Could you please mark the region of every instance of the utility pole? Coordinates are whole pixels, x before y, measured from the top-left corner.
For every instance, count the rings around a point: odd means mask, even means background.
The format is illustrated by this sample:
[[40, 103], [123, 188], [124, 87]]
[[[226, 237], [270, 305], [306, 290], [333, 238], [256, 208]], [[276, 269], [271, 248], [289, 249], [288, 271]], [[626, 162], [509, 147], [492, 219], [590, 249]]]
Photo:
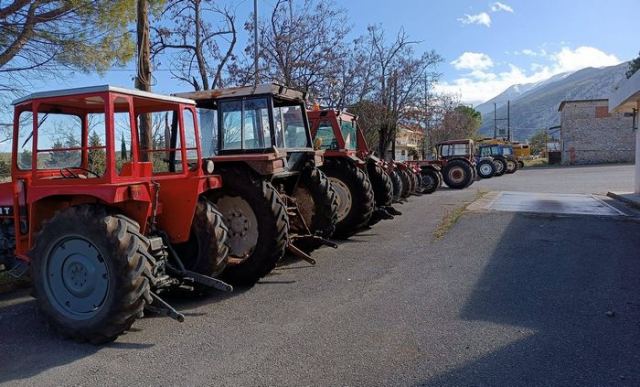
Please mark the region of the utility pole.
[[254, 70], [255, 74], [254, 81], [254, 86], [257, 86], [259, 82], [259, 43], [258, 20], [258, 0], [254, 0], [254, 13], [253, 17], [254, 25]]
[[510, 120], [510, 100], [508, 100], [507, 107], [507, 139], [510, 143], [511, 139], [511, 135]]
[[494, 139], [497, 138], [497, 103], [494, 102], [494, 133], [493, 137]]
[[497, 103], [494, 103], [494, 134], [493, 138], [495, 139], [498, 138], [498, 123], [501, 121], [507, 121], [507, 138], [510, 142], [511, 138], [510, 127], [510, 100], [508, 100], [507, 103], [507, 117], [505, 118], [498, 118], [497, 115]]
[[[148, 0], [137, 0], [137, 73], [135, 81], [135, 88], [145, 91], [151, 91], [151, 70], [150, 51], [149, 28], [149, 22], [148, 18], [149, 8]], [[152, 149], [151, 115], [147, 113], [140, 115], [140, 143], [141, 149]], [[148, 152], [142, 152], [141, 157], [143, 161], [149, 161], [149, 156]]]

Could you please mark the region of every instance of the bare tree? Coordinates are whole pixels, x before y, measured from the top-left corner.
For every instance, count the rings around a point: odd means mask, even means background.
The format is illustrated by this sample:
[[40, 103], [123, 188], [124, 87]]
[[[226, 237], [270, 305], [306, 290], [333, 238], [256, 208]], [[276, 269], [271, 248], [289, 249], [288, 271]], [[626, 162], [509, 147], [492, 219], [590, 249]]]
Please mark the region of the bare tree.
[[407, 34], [402, 30], [389, 42], [382, 27], [376, 24], [368, 28], [367, 42], [370, 47], [370, 60], [366, 66], [373, 74], [364, 81], [366, 91], [361, 98], [376, 102], [371, 105], [378, 109], [376, 113], [376, 126], [368, 129], [377, 130], [378, 144], [378, 150], [381, 156], [385, 157], [388, 149], [392, 146], [399, 122], [414, 120], [415, 110], [421, 106], [424, 95], [423, 87], [425, 74], [431, 72], [443, 58], [433, 51], [426, 52], [421, 55], [416, 55], [414, 47], [420, 42], [411, 40]]
[[[261, 21], [258, 26], [260, 33], [260, 80], [275, 82], [307, 91], [313, 99], [324, 97], [326, 88], [340, 71], [340, 65], [345, 55], [344, 38], [350, 29], [345, 16], [346, 12], [328, 0], [277, 0], [268, 18]], [[250, 60], [246, 59], [244, 63], [234, 68], [235, 78], [239, 83], [247, 84], [252, 82], [255, 76], [253, 69], [249, 65]], [[250, 33], [256, 28], [251, 22], [244, 26]], [[253, 41], [245, 49], [246, 55], [253, 52]]]
[[[178, 79], [189, 84], [196, 90], [207, 90], [225, 86], [225, 70], [234, 59], [234, 50], [237, 43], [236, 16], [228, 7], [220, 7], [211, 0], [170, 0], [160, 18], [174, 26], [153, 27], [153, 35], [152, 54], [156, 59], [161, 54], [168, 54], [170, 58], [171, 73]], [[218, 19], [220, 22], [211, 22]]]

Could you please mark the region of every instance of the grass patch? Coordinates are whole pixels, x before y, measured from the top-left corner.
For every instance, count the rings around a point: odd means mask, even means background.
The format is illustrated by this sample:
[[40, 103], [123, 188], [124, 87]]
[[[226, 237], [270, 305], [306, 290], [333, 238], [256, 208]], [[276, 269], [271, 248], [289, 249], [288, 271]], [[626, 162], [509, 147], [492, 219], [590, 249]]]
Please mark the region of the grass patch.
[[462, 205], [453, 209], [445, 214], [433, 233], [434, 238], [438, 240], [442, 239], [448, 232], [458, 221], [464, 213], [469, 205], [477, 200], [481, 198], [489, 192], [486, 191], [477, 190], [474, 198], [470, 201], [466, 202]]

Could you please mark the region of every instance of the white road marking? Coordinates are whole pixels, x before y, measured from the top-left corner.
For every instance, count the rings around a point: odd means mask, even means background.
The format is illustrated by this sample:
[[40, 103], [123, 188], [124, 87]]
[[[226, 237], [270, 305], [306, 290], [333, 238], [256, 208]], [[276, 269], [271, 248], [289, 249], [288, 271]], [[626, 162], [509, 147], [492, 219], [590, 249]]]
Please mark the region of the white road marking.
[[534, 193], [505, 191], [496, 193], [495, 198], [482, 207], [489, 210], [512, 212], [550, 213], [555, 214], [594, 215], [605, 216], [625, 216], [626, 214], [593, 195], [587, 194], [567, 194], [545, 193]]

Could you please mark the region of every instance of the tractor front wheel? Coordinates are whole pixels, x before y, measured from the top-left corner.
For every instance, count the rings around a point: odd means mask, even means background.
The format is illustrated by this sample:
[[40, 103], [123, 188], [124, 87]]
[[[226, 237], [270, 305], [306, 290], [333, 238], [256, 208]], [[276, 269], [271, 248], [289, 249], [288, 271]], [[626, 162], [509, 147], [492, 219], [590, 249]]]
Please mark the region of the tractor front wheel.
[[323, 168], [335, 190], [338, 198], [338, 207], [336, 229], [334, 234], [337, 238], [345, 239], [351, 236], [364, 227], [367, 226], [375, 208], [374, 192], [367, 175], [352, 162], [334, 159], [326, 162]]
[[[307, 225], [311, 233], [322, 238], [328, 239], [335, 233], [338, 216], [338, 200], [337, 195], [328, 178], [321, 170], [316, 167], [307, 167], [301, 173], [300, 179], [298, 184], [295, 188], [292, 196], [295, 198], [302, 217]], [[304, 251], [310, 252], [320, 247], [322, 242], [310, 240], [302, 240], [295, 245]], [[306, 230], [296, 230], [292, 223], [292, 231], [302, 234], [306, 234]]]
[[472, 183], [473, 175], [472, 166], [468, 162], [461, 160], [452, 160], [447, 163], [443, 170], [443, 175], [444, 181], [451, 189], [462, 189], [468, 187]]
[[377, 207], [384, 207], [391, 206], [393, 201], [393, 183], [391, 177], [386, 173], [382, 167], [370, 161], [367, 165], [367, 171], [374, 193], [375, 203]]
[[35, 245], [29, 254], [32, 260], [31, 265], [34, 293], [39, 307], [53, 327], [64, 336], [82, 342], [100, 344], [112, 341], [131, 327], [135, 320], [143, 316], [143, 310], [146, 304], [151, 302], [149, 281], [144, 272], [149, 241], [140, 234], [137, 223], [121, 215], [108, 215], [105, 209], [98, 206], [84, 205], [65, 209], [46, 222], [37, 236]]
[[401, 196], [404, 200], [405, 199], [410, 195], [411, 191], [411, 180], [407, 170], [399, 170], [399, 174], [402, 182], [402, 191]]
[[433, 170], [429, 169], [423, 169], [421, 172], [421, 184], [423, 192], [424, 193], [430, 194], [436, 191], [439, 186], [440, 180], [437, 172]]
[[403, 183], [400, 173], [400, 171], [396, 169], [394, 169], [390, 174], [393, 186], [393, 201], [396, 202], [400, 202], [402, 198], [402, 194], [404, 190]]
[[515, 173], [518, 169], [518, 165], [516, 161], [512, 160], [507, 160], [506, 162], [507, 166], [505, 172], [505, 173], [510, 174], [511, 174]]
[[174, 245], [176, 252], [187, 269], [205, 275], [214, 277], [220, 274], [226, 267], [229, 248], [227, 244], [228, 236], [228, 229], [224, 222], [223, 216], [217, 209], [214, 204], [204, 198], [200, 198], [196, 207], [189, 240], [186, 242]]

